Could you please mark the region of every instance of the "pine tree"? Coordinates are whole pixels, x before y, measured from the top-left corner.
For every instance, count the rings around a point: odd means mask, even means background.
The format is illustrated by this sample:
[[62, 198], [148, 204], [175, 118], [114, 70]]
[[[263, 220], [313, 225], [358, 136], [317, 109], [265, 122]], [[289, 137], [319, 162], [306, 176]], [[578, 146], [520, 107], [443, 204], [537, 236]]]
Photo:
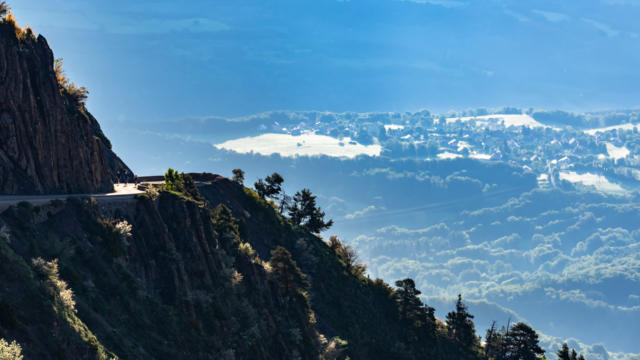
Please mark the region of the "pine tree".
[[325, 214], [320, 208], [316, 206], [316, 196], [311, 193], [309, 189], [303, 189], [295, 194], [293, 198], [293, 202], [289, 207], [289, 214], [291, 222], [296, 226], [300, 226], [309, 231], [314, 233], [318, 233], [332, 226], [334, 221], [330, 220], [325, 223], [324, 218]]
[[292, 258], [291, 254], [285, 247], [279, 246], [271, 252], [271, 258], [269, 262], [272, 270], [271, 274], [275, 279], [278, 282], [280, 290], [287, 296], [296, 296], [300, 291], [307, 290], [310, 286], [306, 278], [307, 277], [300, 269]]
[[407, 279], [396, 281], [395, 285], [399, 288], [393, 292], [393, 298], [396, 303], [400, 320], [404, 323], [403, 330], [403, 336], [406, 342], [410, 344], [421, 344], [420, 346], [424, 347], [425, 353], [417, 354], [416, 358], [433, 358], [436, 350], [434, 341], [436, 337], [436, 324], [435, 320], [434, 309], [422, 303], [419, 296], [421, 292], [416, 289], [414, 280], [407, 278]]
[[258, 195], [263, 199], [266, 197], [267, 190], [267, 186], [265, 182], [261, 179], [257, 179], [259, 180], [254, 183], [254, 187]]
[[169, 167], [164, 176], [166, 190], [180, 192], [184, 191], [183, 184], [183, 180], [181, 175], [175, 170]]
[[282, 184], [284, 181], [283, 177], [279, 174], [274, 172], [272, 175], [266, 177], [264, 180], [260, 179], [255, 183], [254, 182], [254, 187], [259, 196], [263, 199], [267, 197], [273, 198], [280, 194], [282, 190]]
[[457, 341], [465, 347], [470, 348], [476, 343], [475, 328], [472, 320], [474, 316], [468, 313], [466, 305], [462, 301], [461, 295], [459, 293], [455, 311], [449, 312], [447, 315], [447, 324], [449, 336]]
[[237, 183], [241, 185], [243, 185], [243, 184], [245, 177], [245, 172], [241, 169], [237, 168], [232, 170], [233, 177], [232, 180]]
[[280, 202], [278, 206], [278, 209], [281, 215], [284, 215], [285, 211], [289, 209], [289, 205], [291, 207], [292, 197], [288, 195], [283, 191], [283, 192], [280, 198]]
[[558, 360], [570, 360], [570, 357], [569, 348], [567, 344], [568, 343], [563, 343], [561, 348], [558, 350], [556, 355], [557, 355]]
[[398, 288], [395, 292], [395, 298], [401, 318], [404, 320], [410, 320], [414, 318], [419, 308], [423, 305], [421, 300], [417, 297], [422, 293], [417, 289], [416, 289], [414, 280], [410, 278], [396, 281], [395, 284]]
[[540, 347], [537, 333], [529, 326], [523, 323], [517, 323], [506, 334], [504, 351], [503, 355], [505, 360], [540, 360], [544, 354], [544, 350]]
[[214, 230], [218, 236], [220, 245], [223, 248], [227, 249], [231, 248], [233, 244], [239, 241], [237, 236], [238, 232], [238, 227], [230, 209], [226, 206], [222, 204], [218, 204], [211, 212], [212, 223]]
[[266, 177], [265, 181], [267, 185], [267, 196], [272, 197], [276, 196], [281, 193], [282, 189], [282, 184], [284, 181], [283, 177], [279, 174], [275, 172], [271, 175]]
[[183, 173], [180, 175], [182, 182], [182, 186], [186, 195], [197, 201], [201, 201], [203, 200], [193, 178], [188, 174]]
[[577, 360], [577, 356], [578, 357], [576, 352], [575, 349], [572, 349], [571, 352], [569, 359], [572, 360]]
[[398, 280], [395, 284], [398, 288], [394, 293], [394, 298], [398, 307], [399, 314], [402, 320], [410, 324], [415, 328], [421, 328], [427, 325], [431, 325], [435, 322], [434, 309], [423, 304], [418, 296], [422, 293], [417, 289], [416, 289], [414, 280], [410, 278], [407, 278], [403, 280]]

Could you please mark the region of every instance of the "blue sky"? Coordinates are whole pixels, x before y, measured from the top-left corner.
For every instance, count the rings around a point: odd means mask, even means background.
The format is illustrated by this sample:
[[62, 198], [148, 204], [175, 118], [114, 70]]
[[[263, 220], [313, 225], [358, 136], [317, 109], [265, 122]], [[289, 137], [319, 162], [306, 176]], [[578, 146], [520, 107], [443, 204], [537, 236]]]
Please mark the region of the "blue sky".
[[17, 0], [10, 2], [21, 24], [28, 24], [47, 37], [57, 56], [64, 58], [69, 77], [90, 89], [89, 107], [107, 130], [123, 121], [147, 122], [205, 116], [237, 116], [277, 109], [347, 111], [409, 111], [425, 108], [435, 111], [481, 107], [517, 106], [581, 111], [638, 107], [640, 95], [640, 22], [640, 0], [520, 1], [498, 0], [475, 1], [457, 0], [419, 0], [213, 1], [195, 0], [180, 5], [166, 0], [155, 1]]
[[[253, 177], [275, 170], [282, 172], [290, 185], [312, 181], [314, 191], [324, 179], [320, 176], [310, 180], [306, 173], [325, 172], [318, 164], [289, 159], [272, 161], [215, 152], [211, 145], [169, 136], [141, 136], [140, 129], [161, 133], [159, 122], [191, 118], [234, 117], [274, 110], [314, 110], [339, 112], [412, 111], [425, 108], [435, 112], [483, 107], [494, 108], [507, 106], [586, 111], [640, 107], [640, 0], [475, 0], [412, 0], [216, 1], [194, 0], [177, 5], [175, 1], [11, 0], [19, 24], [32, 26], [47, 38], [57, 57], [64, 57], [68, 77], [91, 90], [88, 106], [114, 144], [114, 150], [140, 174], [159, 173], [169, 165], [186, 171], [212, 171], [227, 174], [232, 167], [243, 167]], [[428, 258], [399, 256], [388, 257], [384, 239], [395, 239], [399, 248], [423, 242], [422, 234], [439, 229], [423, 222], [434, 214], [423, 213], [407, 218], [407, 224], [371, 225], [368, 230], [354, 229], [350, 235], [342, 220], [335, 227], [355, 239], [369, 265], [388, 281], [403, 277], [409, 270], [426, 294], [450, 298], [460, 291], [468, 294], [478, 312], [478, 327], [489, 325], [490, 313], [498, 307], [503, 315], [514, 309], [545, 333], [559, 337], [576, 336], [590, 345], [599, 341], [596, 328], [582, 330], [581, 317], [570, 313], [572, 321], [549, 323], [549, 315], [581, 310], [593, 324], [610, 318], [609, 327], [631, 310], [637, 319], [640, 293], [618, 294], [634, 287], [638, 280], [636, 207], [628, 217], [598, 215], [594, 230], [585, 225], [585, 240], [566, 233], [565, 242], [554, 238], [552, 221], [543, 237], [523, 235], [523, 241], [510, 241], [511, 221], [499, 225], [505, 236], [498, 239], [472, 238], [473, 242], [429, 250]], [[602, 276], [602, 283], [619, 291], [596, 287], [586, 281], [573, 284], [555, 277], [564, 274], [583, 275], [583, 265], [600, 264], [611, 272]], [[612, 331], [605, 340], [611, 351], [638, 352], [638, 346], [622, 331]], [[472, 270], [483, 269], [485, 261], [505, 249], [510, 255], [505, 264], [515, 269], [494, 267], [482, 273], [458, 271], [462, 262]], [[566, 225], [582, 224], [575, 214], [589, 213], [583, 208], [566, 214]], [[541, 214], [541, 219], [517, 219], [523, 229], [548, 221]], [[509, 274], [508, 288], [477, 294], [478, 289], [493, 288]], [[354, 200], [324, 197], [327, 211], [343, 203]], [[470, 229], [461, 225], [443, 234], [452, 239]], [[437, 285], [443, 271], [453, 274], [451, 283]], [[600, 243], [602, 247], [584, 255], [577, 250]], [[378, 203], [362, 200], [360, 214]], [[614, 256], [626, 260], [619, 266], [606, 266]], [[559, 263], [564, 268], [546, 271], [545, 265]], [[530, 311], [549, 308], [544, 317]], [[446, 312], [445, 300], [437, 308]], [[479, 306], [494, 307], [481, 313]], [[481, 222], [468, 221], [469, 228]]]

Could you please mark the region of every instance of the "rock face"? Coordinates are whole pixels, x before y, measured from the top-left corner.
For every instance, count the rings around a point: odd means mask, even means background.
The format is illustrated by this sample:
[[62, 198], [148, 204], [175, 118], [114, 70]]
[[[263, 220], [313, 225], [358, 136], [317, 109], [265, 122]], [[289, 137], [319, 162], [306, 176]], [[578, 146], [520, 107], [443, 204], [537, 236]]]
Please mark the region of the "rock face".
[[97, 121], [86, 109], [61, 92], [53, 67], [54, 57], [44, 37], [18, 36], [12, 24], [2, 23], [0, 27], [0, 194], [90, 193], [112, 191], [116, 173], [129, 169], [112, 151], [110, 143], [101, 130]]

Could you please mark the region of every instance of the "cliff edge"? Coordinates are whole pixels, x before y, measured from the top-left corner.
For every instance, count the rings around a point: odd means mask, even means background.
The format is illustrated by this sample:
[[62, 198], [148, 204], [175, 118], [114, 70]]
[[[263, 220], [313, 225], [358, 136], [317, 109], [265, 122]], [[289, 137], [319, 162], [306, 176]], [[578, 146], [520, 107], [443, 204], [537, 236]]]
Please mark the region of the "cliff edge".
[[64, 91], [56, 76], [53, 53], [43, 35], [35, 37], [30, 29], [22, 30], [10, 19], [4, 19], [0, 24], [0, 194], [92, 193], [112, 191], [116, 172], [130, 169], [112, 152], [110, 142], [102, 132], [97, 121], [86, 109], [83, 103]]

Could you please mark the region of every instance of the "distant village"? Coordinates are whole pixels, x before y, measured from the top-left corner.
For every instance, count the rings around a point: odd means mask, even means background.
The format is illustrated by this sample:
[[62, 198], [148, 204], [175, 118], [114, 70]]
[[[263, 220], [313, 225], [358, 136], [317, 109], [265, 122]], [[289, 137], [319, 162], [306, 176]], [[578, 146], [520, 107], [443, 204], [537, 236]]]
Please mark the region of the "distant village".
[[539, 187], [578, 186], [593, 186], [606, 192], [623, 193], [638, 186], [640, 179], [640, 142], [638, 113], [633, 112], [595, 115], [573, 119], [572, 125], [563, 124], [563, 112], [556, 116], [560, 120], [554, 121], [554, 113], [524, 113], [517, 109], [506, 109], [502, 112], [490, 114], [483, 111], [474, 111], [460, 114], [434, 115], [427, 111], [412, 113], [344, 113], [340, 114], [315, 112], [295, 113], [269, 126], [261, 125], [261, 131], [285, 133], [295, 136], [311, 133], [344, 140], [342, 144], [381, 145], [381, 155], [396, 159], [420, 159], [439, 160], [467, 158], [483, 161], [503, 161], [537, 175]]

